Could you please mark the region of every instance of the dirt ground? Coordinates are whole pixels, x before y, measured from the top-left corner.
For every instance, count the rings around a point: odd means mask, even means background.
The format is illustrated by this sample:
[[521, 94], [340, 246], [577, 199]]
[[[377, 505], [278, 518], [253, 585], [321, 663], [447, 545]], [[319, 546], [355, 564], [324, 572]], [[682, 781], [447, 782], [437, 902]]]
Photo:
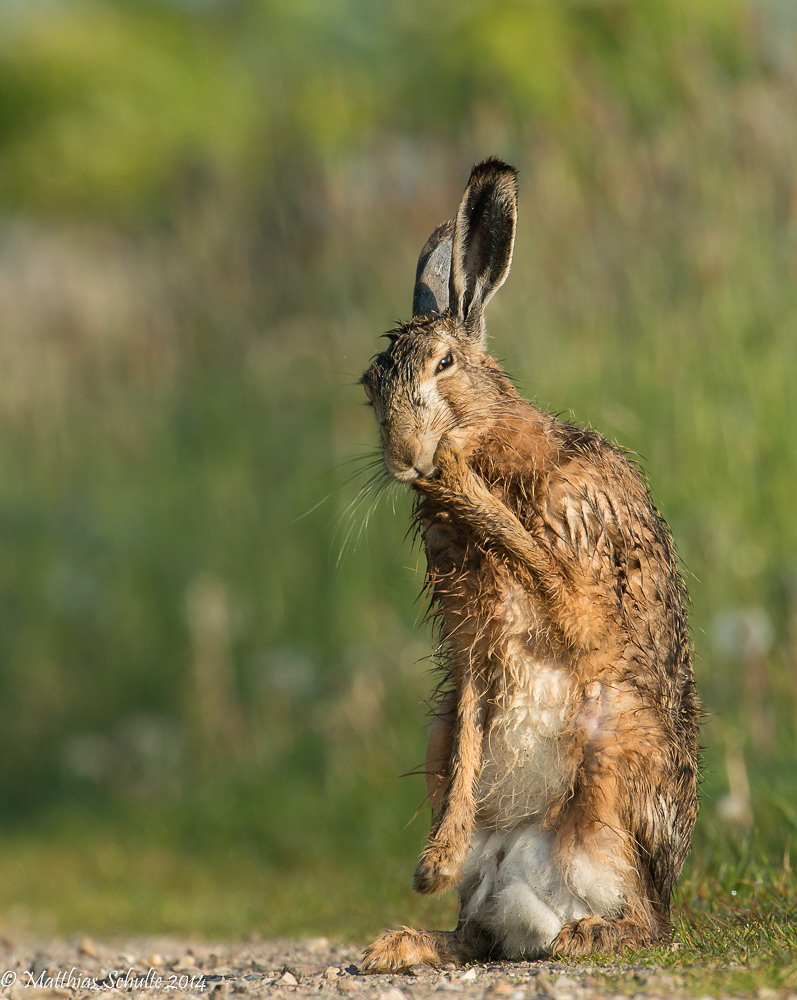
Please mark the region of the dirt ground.
[[687, 996], [676, 976], [650, 969], [574, 968], [552, 962], [484, 964], [470, 968], [436, 970], [421, 965], [402, 975], [360, 975], [360, 949], [337, 946], [323, 938], [295, 942], [256, 940], [217, 944], [171, 939], [139, 939], [103, 942], [84, 938], [35, 943], [0, 940], [0, 995], [11, 1000], [66, 1000], [73, 997], [120, 997], [150, 1000], [199, 997], [304, 998], [321, 996], [407, 1000], [450, 995], [465, 1000], [523, 1000], [536, 997], [554, 1000], [590, 1000], [615, 996], [635, 996], [638, 1000]]

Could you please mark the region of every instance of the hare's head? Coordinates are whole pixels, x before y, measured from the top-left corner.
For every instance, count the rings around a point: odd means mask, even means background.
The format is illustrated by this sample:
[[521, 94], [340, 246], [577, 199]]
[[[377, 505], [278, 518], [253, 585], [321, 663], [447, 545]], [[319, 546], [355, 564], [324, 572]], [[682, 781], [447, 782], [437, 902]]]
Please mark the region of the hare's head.
[[436, 474], [435, 453], [443, 436], [465, 448], [490, 425], [490, 409], [511, 391], [505, 375], [486, 353], [485, 305], [507, 277], [511, 262], [517, 215], [516, 170], [499, 160], [489, 159], [473, 168], [455, 219], [440, 226], [427, 241], [419, 260], [413, 303], [413, 319], [389, 333], [390, 347], [376, 357], [361, 379], [379, 425], [386, 469], [397, 480], [408, 483]]

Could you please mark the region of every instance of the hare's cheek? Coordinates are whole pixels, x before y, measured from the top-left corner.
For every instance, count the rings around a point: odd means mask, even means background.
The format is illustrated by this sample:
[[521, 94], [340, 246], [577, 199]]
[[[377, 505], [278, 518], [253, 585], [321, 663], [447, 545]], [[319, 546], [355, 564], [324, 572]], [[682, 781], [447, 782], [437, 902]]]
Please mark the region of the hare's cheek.
[[420, 384], [412, 401], [413, 406], [420, 425], [429, 424], [446, 404], [439, 391], [437, 379], [426, 379]]

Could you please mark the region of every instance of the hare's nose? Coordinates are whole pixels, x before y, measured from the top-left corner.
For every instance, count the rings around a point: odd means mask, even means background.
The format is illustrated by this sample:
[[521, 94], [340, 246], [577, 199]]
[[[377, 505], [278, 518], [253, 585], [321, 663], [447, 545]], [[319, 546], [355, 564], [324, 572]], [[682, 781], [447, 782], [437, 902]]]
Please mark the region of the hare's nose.
[[424, 462], [419, 462], [414, 465], [414, 469], [421, 478], [434, 478], [438, 471], [436, 467], [432, 461], [428, 461]]

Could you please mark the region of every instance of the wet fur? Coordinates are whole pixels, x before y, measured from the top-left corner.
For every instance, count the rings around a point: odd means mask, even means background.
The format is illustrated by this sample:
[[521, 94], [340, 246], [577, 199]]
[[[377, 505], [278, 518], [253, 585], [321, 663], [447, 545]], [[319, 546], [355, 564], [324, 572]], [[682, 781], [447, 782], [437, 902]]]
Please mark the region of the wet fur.
[[440, 964], [495, 956], [575, 955], [650, 944], [668, 936], [670, 895], [684, 863], [697, 810], [699, 708], [693, 684], [682, 585], [669, 531], [652, 503], [636, 464], [597, 434], [559, 421], [520, 398], [508, 377], [484, 351], [480, 312], [468, 318], [460, 311], [416, 319], [395, 331], [390, 348], [365, 375], [368, 391], [378, 410], [384, 448], [413, 447], [413, 386], [445, 350], [454, 350], [456, 364], [435, 382], [436, 474], [415, 479], [415, 514], [428, 562], [428, 586], [444, 675], [427, 749], [427, 784], [434, 821], [415, 873], [414, 887], [424, 894], [459, 888], [462, 916], [455, 932], [388, 931], [367, 949], [364, 968], [374, 971], [398, 970], [419, 961]]

